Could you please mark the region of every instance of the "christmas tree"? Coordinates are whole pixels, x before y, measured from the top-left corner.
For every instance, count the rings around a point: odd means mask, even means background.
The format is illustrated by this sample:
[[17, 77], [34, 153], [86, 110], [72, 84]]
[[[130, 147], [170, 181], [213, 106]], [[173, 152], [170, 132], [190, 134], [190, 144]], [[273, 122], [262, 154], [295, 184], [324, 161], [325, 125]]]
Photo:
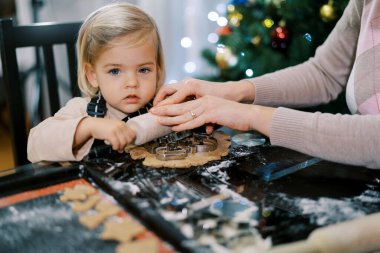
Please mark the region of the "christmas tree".
[[333, 28], [346, 7], [348, 0], [323, 1], [313, 0], [231, 0], [227, 6], [226, 14], [227, 24], [218, 28], [217, 32], [219, 38], [214, 47], [203, 50], [202, 55], [208, 62], [218, 70], [216, 75], [201, 77], [205, 79], [215, 81], [221, 81], [236, 80], [254, 77], [303, 62], [314, 55], [316, 48], [323, 43]]

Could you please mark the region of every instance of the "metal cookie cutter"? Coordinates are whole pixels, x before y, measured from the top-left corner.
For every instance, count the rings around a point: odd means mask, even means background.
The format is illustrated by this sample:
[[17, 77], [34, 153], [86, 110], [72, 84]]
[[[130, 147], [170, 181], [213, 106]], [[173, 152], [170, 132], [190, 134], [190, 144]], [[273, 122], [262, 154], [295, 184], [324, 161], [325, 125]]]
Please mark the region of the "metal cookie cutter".
[[172, 160], [178, 160], [185, 159], [188, 154], [197, 153], [203, 153], [212, 151], [216, 150], [217, 146], [217, 140], [213, 137], [205, 133], [194, 133], [190, 131], [184, 131], [182, 132], [176, 132], [157, 139], [146, 144], [144, 146], [151, 154], [155, 154], [157, 159], [165, 161]]
[[162, 137], [144, 144], [144, 146], [147, 150], [149, 152], [152, 154], [156, 154], [156, 149], [159, 147], [164, 147], [168, 145], [170, 143], [177, 143], [188, 138], [192, 136], [192, 132], [187, 130], [187, 131], [178, 132], [174, 132]]
[[159, 160], [165, 161], [172, 160], [181, 160], [186, 158], [187, 157], [187, 153], [186, 149], [178, 146], [177, 147], [175, 143], [169, 143], [167, 146], [163, 147], [157, 147], [155, 150], [156, 154], [156, 158]]
[[211, 135], [200, 133], [195, 133], [194, 136], [194, 141], [196, 149], [196, 152], [208, 152], [216, 150], [217, 146], [217, 140], [213, 137]]

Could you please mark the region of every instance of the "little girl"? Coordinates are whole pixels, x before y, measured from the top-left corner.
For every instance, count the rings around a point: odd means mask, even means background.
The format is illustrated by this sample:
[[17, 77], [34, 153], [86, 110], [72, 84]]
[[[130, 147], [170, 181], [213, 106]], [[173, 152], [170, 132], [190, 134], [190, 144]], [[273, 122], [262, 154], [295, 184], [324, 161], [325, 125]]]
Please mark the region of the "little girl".
[[72, 99], [52, 117], [45, 120], [39, 124], [30, 131], [28, 142], [28, 159], [32, 162], [82, 160], [89, 152], [96, 139], [110, 144], [114, 150], [123, 151], [124, 147], [134, 141], [135, 132], [121, 120], [127, 118], [147, 112], [151, 106], [150, 102], [164, 81], [165, 71], [162, 46], [157, 27], [152, 18], [138, 8], [130, 4], [121, 3], [108, 5], [99, 9], [88, 16], [81, 27], [77, 41], [78, 63], [78, 81], [80, 89], [85, 96]]

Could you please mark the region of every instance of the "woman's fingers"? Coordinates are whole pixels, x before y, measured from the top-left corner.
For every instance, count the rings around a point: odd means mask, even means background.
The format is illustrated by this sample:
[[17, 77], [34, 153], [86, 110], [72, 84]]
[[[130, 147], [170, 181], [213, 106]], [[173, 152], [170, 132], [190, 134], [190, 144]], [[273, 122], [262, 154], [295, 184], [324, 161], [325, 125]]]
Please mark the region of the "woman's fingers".
[[189, 89], [185, 88], [180, 88], [174, 92], [170, 94], [171, 93], [165, 93], [171, 95], [167, 96], [163, 99], [160, 99], [162, 98], [156, 96], [157, 100], [155, 107], [160, 107], [165, 105], [176, 104], [189, 100], [188, 97], [193, 96], [192, 92]]
[[192, 102], [196, 100], [192, 100], [190, 101], [185, 102], [178, 104], [173, 104], [160, 106], [151, 108], [150, 111], [153, 114], [160, 116], [177, 116], [188, 112], [194, 108], [195, 107], [197, 107], [197, 104]]
[[155, 106], [161, 102], [162, 101], [166, 99], [171, 96], [177, 92], [177, 89], [169, 85], [166, 85], [162, 87], [161, 88], [157, 93], [153, 101], [153, 105]]
[[203, 112], [202, 108], [200, 107], [191, 110], [187, 109], [181, 109], [181, 113], [177, 113], [180, 111], [178, 110], [174, 110], [168, 106], [168, 108], [173, 110], [171, 116], [170, 114], [163, 114], [168, 116], [159, 117], [158, 120], [160, 124], [172, 126], [182, 124], [182, 123], [194, 120], [200, 116]]
[[196, 97], [199, 90], [198, 85], [199, 80], [191, 78], [187, 78], [175, 84], [165, 85], [158, 91], [155, 98], [153, 102], [154, 106], [161, 106], [171, 104], [176, 104], [188, 100], [189, 97]]
[[201, 126], [205, 124], [207, 119], [204, 115], [205, 114], [201, 114], [201, 115], [191, 119], [191, 120], [184, 122], [183, 122], [172, 127], [172, 130], [175, 131], [182, 131], [196, 128]]
[[253, 109], [252, 105], [244, 104], [207, 95], [201, 98], [176, 105], [170, 105], [157, 108], [158, 109], [163, 109], [156, 114], [159, 115], [159, 122], [164, 125], [170, 125], [174, 131], [180, 131], [194, 128], [206, 124], [206, 132], [210, 134], [213, 130], [212, 124], [217, 124], [235, 129], [244, 131], [252, 128], [251, 124], [252, 122]]

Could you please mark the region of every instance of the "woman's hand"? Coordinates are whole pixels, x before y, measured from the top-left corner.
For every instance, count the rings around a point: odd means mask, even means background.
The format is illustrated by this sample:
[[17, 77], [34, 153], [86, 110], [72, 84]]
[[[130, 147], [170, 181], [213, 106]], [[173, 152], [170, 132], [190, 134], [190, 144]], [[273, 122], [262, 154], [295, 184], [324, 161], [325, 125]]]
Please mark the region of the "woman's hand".
[[[205, 124], [216, 124], [243, 131], [250, 130], [256, 130], [261, 132], [264, 134], [269, 135], [270, 124], [273, 112], [273, 108], [259, 106], [240, 103], [212, 96], [207, 95], [198, 99], [189, 101], [179, 104], [171, 104], [152, 108], [151, 113], [159, 116], [158, 119], [159, 123], [165, 125], [173, 126], [173, 131], [181, 131], [196, 128]], [[210, 133], [210, 128], [207, 130], [208, 133]]]
[[254, 98], [254, 86], [251, 82], [244, 80], [233, 82], [227, 82], [223, 83], [206, 81], [192, 78], [188, 78], [174, 84], [166, 85], [162, 86], [155, 97], [153, 103], [156, 107], [171, 104], [176, 104], [194, 98], [199, 98], [207, 95], [211, 95], [217, 97], [224, 98], [230, 100], [237, 101], [252, 102]]
[[107, 141], [111, 145], [113, 149], [123, 153], [125, 146], [132, 143], [136, 137], [135, 132], [124, 122], [120, 120], [88, 117], [85, 117], [79, 124], [76, 131], [74, 141], [74, 148], [83, 145], [83, 143], [92, 137], [93, 138]]

